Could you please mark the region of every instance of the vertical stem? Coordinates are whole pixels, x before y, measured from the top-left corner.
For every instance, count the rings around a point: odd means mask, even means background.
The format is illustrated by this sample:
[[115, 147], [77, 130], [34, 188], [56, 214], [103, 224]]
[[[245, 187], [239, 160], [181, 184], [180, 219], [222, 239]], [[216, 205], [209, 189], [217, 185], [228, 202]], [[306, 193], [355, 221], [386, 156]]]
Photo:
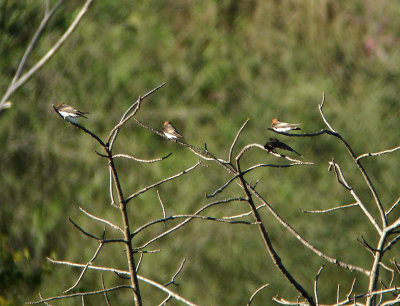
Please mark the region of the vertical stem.
[[119, 205], [122, 217], [123, 223], [124, 239], [125, 237], [126, 245], [127, 257], [131, 282], [132, 287], [133, 287], [135, 303], [136, 306], [141, 306], [142, 304], [138, 280], [137, 275], [136, 267], [134, 259], [131, 239], [130, 234], [129, 220], [126, 208], [126, 203], [124, 199], [123, 193], [117, 173], [113, 159], [111, 151], [107, 148], [106, 150], [108, 155], [108, 158], [118, 196]]

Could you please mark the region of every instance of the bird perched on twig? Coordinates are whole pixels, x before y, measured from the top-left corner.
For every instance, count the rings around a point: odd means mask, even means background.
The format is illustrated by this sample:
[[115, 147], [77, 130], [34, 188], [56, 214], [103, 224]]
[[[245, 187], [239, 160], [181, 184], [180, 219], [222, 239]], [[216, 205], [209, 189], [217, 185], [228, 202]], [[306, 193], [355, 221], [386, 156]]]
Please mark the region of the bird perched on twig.
[[63, 103], [58, 103], [60, 104], [57, 104], [56, 108], [59, 114], [66, 120], [73, 123], [77, 123], [80, 116], [81, 117], [88, 119], [85, 115], [86, 114], [88, 114], [88, 112], [83, 112], [78, 110], [71, 106], [67, 105]]
[[292, 130], [300, 130], [299, 125], [300, 124], [293, 124], [282, 122], [281, 123], [278, 119], [274, 118], [272, 121], [272, 126], [271, 124], [272, 129], [278, 132], [288, 132]]
[[301, 154], [300, 154], [289, 146], [275, 138], [270, 138], [270, 142], [269, 140], [264, 146], [264, 148], [270, 152], [272, 152], [277, 153], [275, 149], [280, 149], [285, 150], [296, 153], [297, 155], [302, 156]]
[[162, 131], [167, 138], [171, 140], [172, 139], [182, 138], [183, 137], [178, 131], [172, 124], [170, 121], [165, 121], [162, 127]]

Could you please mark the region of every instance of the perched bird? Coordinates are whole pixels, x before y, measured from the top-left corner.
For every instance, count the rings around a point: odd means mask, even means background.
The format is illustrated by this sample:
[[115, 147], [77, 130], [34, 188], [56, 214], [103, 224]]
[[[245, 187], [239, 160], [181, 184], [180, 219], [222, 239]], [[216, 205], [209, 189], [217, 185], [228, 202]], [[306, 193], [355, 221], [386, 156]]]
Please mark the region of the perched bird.
[[278, 153], [274, 150], [276, 149], [280, 149], [290, 151], [295, 153], [300, 156], [303, 156], [297, 152], [289, 146], [284, 143], [280, 142], [279, 140], [274, 138], [270, 138], [270, 142], [269, 140], [264, 146], [264, 148], [270, 152]]
[[88, 114], [88, 112], [82, 112], [78, 110], [71, 106], [62, 103], [58, 103], [60, 104], [57, 104], [56, 108], [60, 115], [66, 120], [73, 123], [77, 123], [80, 116], [81, 117], [88, 119], [85, 115], [86, 114]]
[[300, 130], [299, 125], [297, 124], [293, 124], [282, 122], [281, 122], [276, 118], [272, 120], [272, 129], [278, 132], [288, 132], [292, 130]]
[[162, 131], [167, 138], [170, 139], [175, 139], [184, 137], [178, 132], [178, 131], [172, 124], [170, 121], [165, 121], [162, 127]]

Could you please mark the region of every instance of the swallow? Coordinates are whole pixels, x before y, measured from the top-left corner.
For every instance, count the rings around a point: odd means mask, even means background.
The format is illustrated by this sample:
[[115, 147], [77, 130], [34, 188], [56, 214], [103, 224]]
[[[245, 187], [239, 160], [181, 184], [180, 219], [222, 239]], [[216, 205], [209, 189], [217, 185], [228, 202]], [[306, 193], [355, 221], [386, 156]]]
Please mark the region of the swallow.
[[264, 146], [264, 148], [270, 152], [278, 153], [274, 150], [276, 149], [280, 149], [290, 151], [295, 153], [300, 156], [303, 156], [289, 146], [284, 143], [280, 142], [279, 140], [274, 138], [270, 138], [270, 142], [269, 140]]
[[278, 132], [288, 132], [292, 130], [300, 130], [299, 125], [300, 124], [293, 124], [282, 122], [281, 122], [276, 118], [272, 120], [272, 126], [271, 124], [272, 129]]
[[71, 106], [62, 103], [58, 103], [60, 104], [57, 104], [56, 108], [60, 115], [66, 120], [73, 123], [77, 123], [80, 116], [81, 117], [88, 119], [85, 115], [86, 114], [88, 114], [88, 112], [83, 112], [78, 110]]
[[162, 131], [167, 138], [171, 140], [172, 139], [182, 138], [183, 137], [178, 131], [172, 124], [170, 121], [165, 121], [162, 127]]

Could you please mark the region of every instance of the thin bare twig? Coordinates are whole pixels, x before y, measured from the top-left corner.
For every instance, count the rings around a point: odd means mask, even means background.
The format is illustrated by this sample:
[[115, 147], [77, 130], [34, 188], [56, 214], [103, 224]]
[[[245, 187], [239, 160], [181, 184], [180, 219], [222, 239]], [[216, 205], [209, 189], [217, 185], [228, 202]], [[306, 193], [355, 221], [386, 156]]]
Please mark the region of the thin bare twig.
[[[108, 298], [107, 292], [105, 291], [104, 294], [105, 299], [107, 304], [107, 306], [111, 306], [111, 305]], [[101, 274], [101, 281], [103, 290], [106, 290], [105, 284], [104, 281], [103, 274]]]
[[[166, 211], [162, 200], [160, 195], [159, 190], [157, 190], [157, 194], [159, 202], [161, 206], [163, 215], [163, 218], [166, 218]], [[164, 228], [167, 229], [166, 222], [164, 222]]]
[[388, 153], [394, 152], [398, 150], [400, 150], [400, 146], [399, 146], [392, 149], [384, 150], [379, 152], [373, 153], [366, 153], [361, 155], [356, 158], [357, 161], [361, 159], [366, 157], [377, 156]]
[[[195, 306], [197, 305], [185, 299], [181, 296], [172, 291], [166, 287], [154, 281], [142, 276], [138, 275], [137, 274], [138, 279], [151, 285], [165, 292], [170, 295], [175, 299], [184, 303], [191, 306]], [[130, 276], [130, 272], [111, 268], [96, 266], [91, 265], [91, 266], [87, 267], [90, 269], [103, 271], [112, 272], [124, 275]], [[66, 265], [74, 267], [83, 267], [86, 265], [71, 262], [54, 260], [49, 258], [47, 258], [49, 261], [55, 264], [59, 264]], [[125, 286], [125, 288], [133, 288], [130, 286]], [[103, 292], [102, 290], [101, 293]]]
[[233, 150], [237, 142], [242, 131], [247, 124], [250, 119], [249, 117], [243, 124], [237, 133], [236, 136], [233, 141], [229, 151], [228, 160], [231, 164], [232, 162], [232, 160]]
[[95, 220], [106, 224], [113, 228], [118, 230], [122, 232], [123, 232], [122, 228], [114, 224], [109, 221], [95, 216], [91, 214], [85, 210], [81, 207], [79, 207], [79, 210], [83, 212], [86, 215], [91, 218]]
[[145, 163], [152, 163], [161, 161], [165, 159], [166, 159], [172, 155], [172, 153], [170, 153], [165, 156], [160, 158], [152, 159], [146, 160], [148, 159], [140, 159], [130, 155], [124, 154], [119, 154], [113, 155], [113, 158], [125, 158], [133, 160], [138, 162]]
[[[88, 266], [92, 264], [97, 257], [101, 249], [104, 245], [104, 244], [105, 243], [101, 242], [95, 253], [92, 258], [88, 261], [74, 285], [62, 292], [65, 294], [74, 289], [77, 287], [84, 275], [87, 270]], [[104, 237], [103, 238], [104, 240]]]
[[253, 300], [258, 293], [263, 289], [268, 286], [269, 286], [269, 283], [267, 283], [261, 286], [257, 289], [256, 290], [251, 296], [248, 303], [247, 302], [247, 306], [250, 306]]
[[199, 160], [196, 164], [191, 167], [172, 176], [164, 179], [158, 182], [148, 186], [138, 191], [126, 198], [125, 203], [127, 203], [132, 199], [147, 191], [164, 183], [168, 181], [172, 180], [185, 174], [197, 168], [201, 163]]
[[[36, 73], [56, 52], [75, 29], [79, 23], [83, 16], [84, 16], [93, 0], [87, 0], [83, 5], [81, 9], [69, 27], [54, 45], [50, 49], [34, 66], [21, 76], [19, 76], [12, 81], [3, 97], [2, 98], [0, 104], [7, 100], [13, 93]], [[42, 31], [41, 27], [46, 26], [41, 24], [38, 30], [35, 34], [33, 39], [27, 49], [33, 48], [33, 46], [36, 42]], [[25, 64], [21, 59], [20, 64], [21, 68], [19, 68], [18, 75], [20, 74]], [[28, 49], [24, 55], [23, 60], [25, 61], [31, 51]], [[57, 9], [60, 4], [58, 2], [55, 7]], [[49, 21], [45, 19], [43, 20], [46, 24]], [[49, 19], [53, 15], [47, 15]]]
[[319, 305], [318, 294], [318, 280], [322, 271], [324, 267], [324, 265], [322, 265], [317, 273], [316, 278], [315, 276], [314, 287], [314, 293], [316, 304], [317, 305]]
[[327, 213], [338, 210], [353, 207], [358, 206], [358, 203], [351, 203], [353, 204], [340, 205], [342, 206], [334, 207], [329, 209], [321, 210], [316, 210], [308, 211], [304, 210], [301, 212], [306, 213], [311, 213], [318, 214]]
[[105, 243], [127, 243], [127, 241], [122, 239], [105, 239], [99, 238], [89, 233], [84, 230], [78, 225], [70, 218], [67, 219], [79, 230], [85, 235], [100, 242]]
[[186, 261], [186, 258], [184, 258], [178, 269], [172, 277], [170, 281], [167, 283], [163, 285], [166, 287], [172, 284], [176, 285], [180, 285], [175, 282], [175, 279], [178, 275], [183, 269], [184, 265]]
[[395, 202], [385, 214], [387, 216], [391, 213], [396, 206], [400, 203], [400, 196]]

